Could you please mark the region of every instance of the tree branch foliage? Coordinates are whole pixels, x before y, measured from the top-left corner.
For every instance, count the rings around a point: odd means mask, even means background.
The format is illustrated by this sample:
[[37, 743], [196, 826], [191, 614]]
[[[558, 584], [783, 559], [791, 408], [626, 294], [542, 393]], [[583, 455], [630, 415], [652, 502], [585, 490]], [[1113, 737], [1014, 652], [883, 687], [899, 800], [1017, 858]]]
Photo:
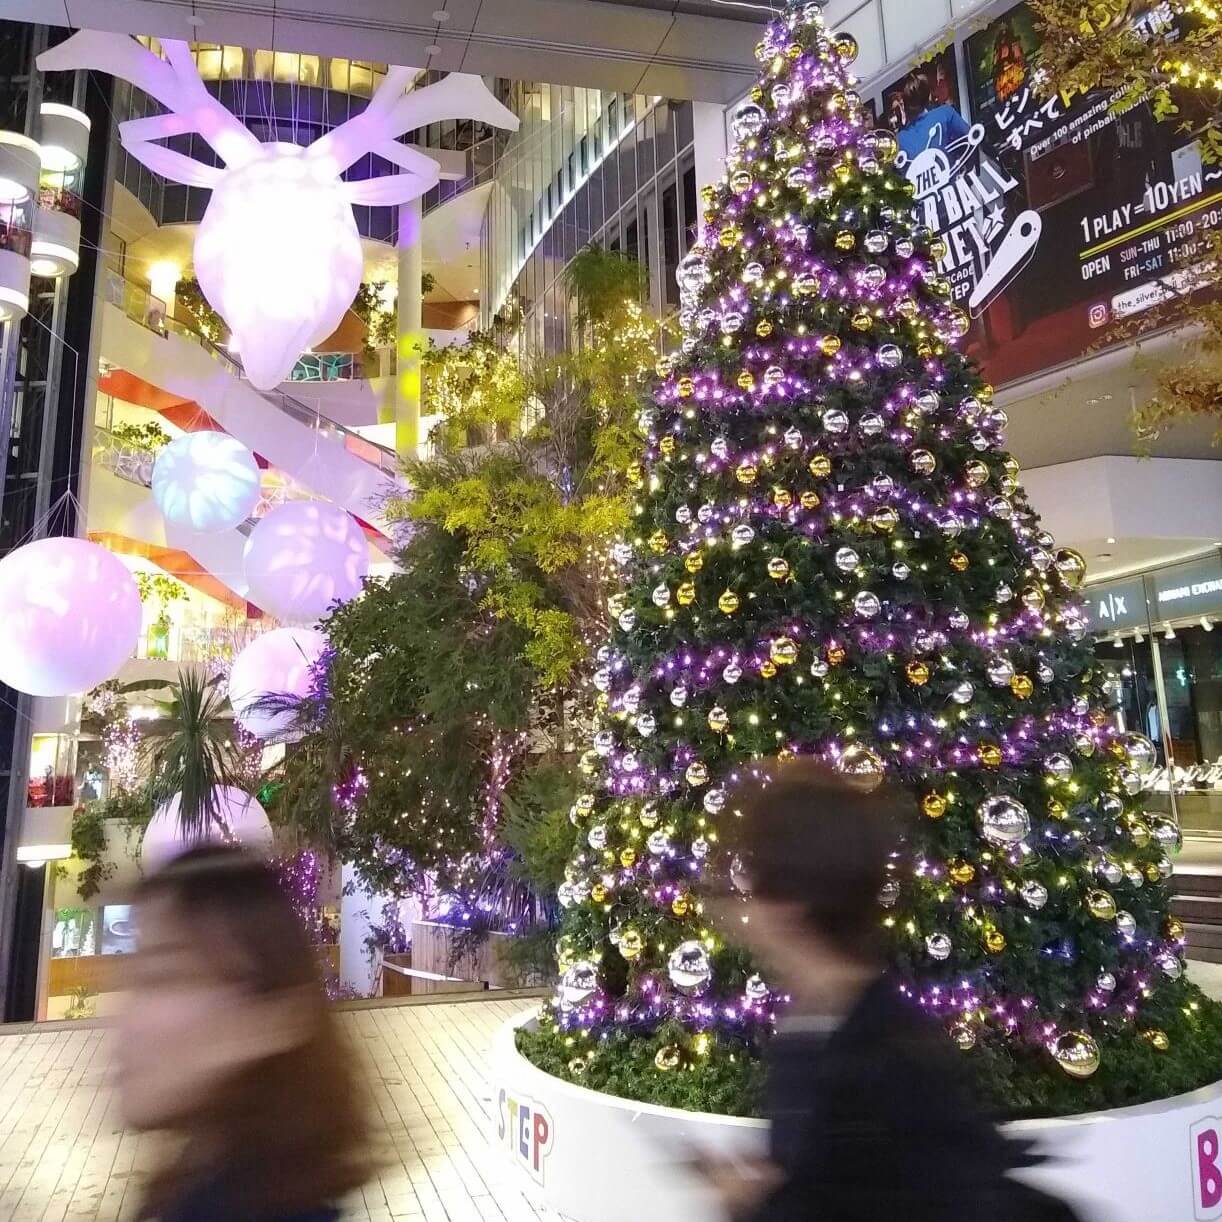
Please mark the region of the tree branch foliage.
[[1165, 0], [1160, 4], [1145, 0], [1029, 0], [1041, 39], [1041, 66], [1047, 86], [1069, 97], [1100, 88], [1118, 93], [1113, 107], [1120, 112], [1148, 97], [1156, 119], [1172, 122], [1199, 141], [1205, 162], [1222, 161], [1222, 14], [1213, 0]]

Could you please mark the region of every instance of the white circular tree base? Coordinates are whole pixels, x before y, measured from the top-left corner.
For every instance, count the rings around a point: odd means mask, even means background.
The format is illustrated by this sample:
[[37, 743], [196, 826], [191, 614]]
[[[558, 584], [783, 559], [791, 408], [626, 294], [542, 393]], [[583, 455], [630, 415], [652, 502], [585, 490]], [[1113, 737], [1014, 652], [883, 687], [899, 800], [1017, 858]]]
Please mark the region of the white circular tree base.
[[[535, 1018], [533, 1010], [514, 1019], [497, 1033], [493, 1049], [491, 1141], [530, 1197], [574, 1222], [633, 1222], [669, 1217], [688, 1222], [717, 1222], [722, 1216], [714, 1199], [683, 1163], [693, 1149], [712, 1159], [760, 1157], [767, 1151], [767, 1123], [660, 1107], [602, 1094], [563, 1081], [536, 1068], [516, 1050], [515, 1031]], [[1046, 1166], [1022, 1173], [1033, 1183], [1070, 1200], [1090, 1222], [1206, 1222], [1222, 1218], [1222, 1082], [1155, 1103], [1061, 1119], [1017, 1122], [1006, 1129], [1038, 1143], [1051, 1157]]]

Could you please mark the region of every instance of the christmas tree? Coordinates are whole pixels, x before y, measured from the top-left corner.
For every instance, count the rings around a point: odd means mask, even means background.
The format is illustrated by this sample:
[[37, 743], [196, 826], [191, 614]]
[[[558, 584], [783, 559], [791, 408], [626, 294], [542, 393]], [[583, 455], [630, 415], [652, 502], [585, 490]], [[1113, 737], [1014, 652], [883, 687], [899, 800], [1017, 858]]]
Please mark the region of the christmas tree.
[[615, 625], [593, 676], [601, 718], [582, 765], [589, 782], [571, 810], [578, 837], [564, 886], [559, 993], [539, 1033], [522, 1037], [527, 1052], [551, 1070], [601, 1089], [690, 1106], [743, 1110], [757, 1043], [782, 1000], [703, 915], [702, 887], [732, 871], [718, 827], [734, 817], [732, 786], [770, 756], [809, 755], [858, 778], [885, 774], [913, 790], [920, 815], [879, 901], [902, 986], [1017, 1108], [1071, 1110], [1184, 1088], [1220, 1074], [1218, 1026], [1212, 1007], [1183, 978], [1184, 929], [1167, 911], [1177, 825], [1142, 809], [1143, 774], [1155, 763], [1152, 743], [1109, 725], [1078, 591], [1086, 573], [1081, 555], [1055, 546], [1026, 502], [991, 388], [953, 346], [969, 325], [938, 268], [945, 246], [912, 216], [912, 186], [895, 170], [895, 136], [872, 129], [850, 73], [854, 39], [827, 34], [817, 4], [805, 3], [771, 24], [757, 50], [761, 79], [731, 119], [735, 140], [721, 185], [705, 190], [706, 230], [680, 267], [683, 340], [639, 422], [645, 455], [627, 474], [636, 491], [634, 529], [612, 551], [621, 581], [608, 606]]

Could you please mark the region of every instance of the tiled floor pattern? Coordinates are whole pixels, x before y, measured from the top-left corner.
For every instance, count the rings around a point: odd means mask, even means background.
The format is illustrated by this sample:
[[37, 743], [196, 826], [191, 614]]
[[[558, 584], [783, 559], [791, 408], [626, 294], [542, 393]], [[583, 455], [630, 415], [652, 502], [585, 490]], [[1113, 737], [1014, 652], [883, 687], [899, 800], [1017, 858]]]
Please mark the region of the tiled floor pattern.
[[[540, 1222], [548, 1216], [531, 1206], [507, 1178], [486, 1143], [487, 1119], [490, 1109], [487, 1057], [491, 1035], [504, 1020], [532, 1005], [520, 998], [352, 1010], [341, 1015], [372, 1089], [376, 1116], [397, 1159], [349, 1205], [350, 1222]], [[111, 1222], [132, 1217], [141, 1176], [152, 1164], [155, 1139], [123, 1131], [113, 1091], [108, 1087], [108, 1034], [103, 1027], [72, 1024], [49, 1030], [0, 1035], [0, 1222]]]

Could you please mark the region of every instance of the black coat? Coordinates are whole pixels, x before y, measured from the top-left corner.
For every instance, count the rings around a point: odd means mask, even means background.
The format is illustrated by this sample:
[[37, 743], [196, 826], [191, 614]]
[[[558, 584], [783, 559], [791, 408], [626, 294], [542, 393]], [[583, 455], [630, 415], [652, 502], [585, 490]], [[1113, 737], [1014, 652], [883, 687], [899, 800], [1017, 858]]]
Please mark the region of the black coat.
[[886, 976], [869, 988], [849, 1016], [829, 1034], [798, 1032], [778, 1035], [771, 1043], [766, 1107], [772, 1123], [772, 1155], [787, 1179], [756, 1214], [753, 1222], [875, 1222], [1072, 1222], [1073, 1212], [1006, 1177], [1009, 1169], [1034, 1163], [1025, 1144], [1005, 1138], [975, 1102], [960, 1054]]
[[327, 1206], [295, 1213], [275, 1216], [257, 1215], [233, 1204], [233, 1195], [226, 1186], [224, 1179], [215, 1179], [198, 1186], [163, 1212], [158, 1222], [338, 1222], [340, 1215], [338, 1210]]

